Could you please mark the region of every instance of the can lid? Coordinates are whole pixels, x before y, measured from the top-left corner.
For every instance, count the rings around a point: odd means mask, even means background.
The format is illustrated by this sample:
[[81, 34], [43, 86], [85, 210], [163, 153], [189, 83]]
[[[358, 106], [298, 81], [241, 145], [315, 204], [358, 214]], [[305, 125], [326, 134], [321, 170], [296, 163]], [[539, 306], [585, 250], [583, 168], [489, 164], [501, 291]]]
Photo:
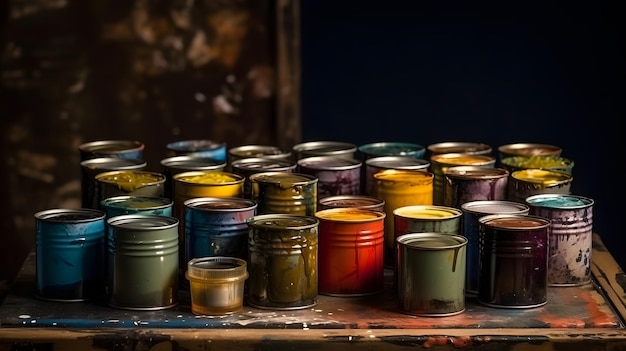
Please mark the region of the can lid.
[[106, 155], [112, 155], [126, 152], [134, 150], [140, 151], [144, 149], [144, 145], [142, 142], [134, 140], [98, 140], [100, 141], [95, 141], [84, 143], [79, 146], [79, 150], [86, 153]]
[[509, 173], [508, 169], [500, 168], [496, 168], [476, 166], [454, 166], [448, 168], [444, 170], [444, 174], [449, 177], [453, 178], [462, 179], [490, 179], [508, 177]]
[[467, 239], [461, 235], [453, 234], [429, 232], [425, 232], [421, 233], [414, 233], [402, 234], [396, 238], [396, 242], [401, 245], [404, 245], [411, 248], [423, 250], [438, 250], [455, 248], [467, 245]]
[[243, 209], [247, 209], [254, 210], [258, 205], [255, 201], [242, 198], [229, 198], [207, 197], [196, 197], [184, 201], [184, 206], [202, 211], [208, 211], [231, 212], [231, 211], [238, 212]]
[[145, 230], [164, 229], [177, 226], [179, 222], [177, 218], [168, 216], [152, 215], [145, 215], [123, 215], [112, 217], [107, 220], [107, 224], [112, 227], [136, 230], [141, 231]]
[[244, 145], [231, 148], [228, 152], [230, 155], [242, 158], [260, 157], [273, 156], [281, 156], [285, 157], [291, 152], [285, 151], [276, 146], [270, 145]]
[[170, 206], [173, 204], [173, 200], [167, 198], [161, 197], [136, 196], [132, 195], [123, 195], [121, 196], [115, 196], [104, 199], [100, 202], [102, 206], [107, 207], [132, 208], [149, 210], [150, 209], [157, 209]]
[[90, 169], [109, 170], [135, 169], [139, 169], [143, 168], [147, 166], [147, 162], [145, 160], [137, 159], [126, 158], [112, 157], [98, 157], [94, 158], [81, 161], [80, 164], [82, 167]]
[[212, 158], [206, 157], [201, 157], [189, 155], [181, 155], [179, 156], [175, 156], [163, 159], [160, 162], [162, 166], [168, 168], [172, 169], [187, 170], [199, 170], [220, 169], [225, 168], [226, 162], [222, 160], [217, 160]]
[[105, 219], [106, 213], [100, 210], [83, 208], [84, 209], [71, 209], [57, 208], [55, 209], [51, 209], [40, 211], [34, 214], [34, 217], [38, 220], [63, 223], [64, 222], [70, 222], [74, 223], [79, 222], [91, 222], [95, 220]]
[[383, 199], [378, 198], [369, 196], [361, 195], [334, 195], [319, 199], [320, 206], [332, 207], [336, 208], [341, 207], [366, 208], [372, 208], [377, 207], [384, 206], [385, 202]]
[[550, 225], [551, 223], [549, 219], [533, 215], [511, 214], [492, 214], [480, 218], [479, 222], [485, 226], [498, 228], [512, 230], [525, 230], [542, 228]]
[[525, 202], [531, 206], [559, 209], [578, 209], [590, 207], [594, 204], [594, 200], [590, 198], [578, 195], [564, 194], [539, 194], [537, 195], [533, 195], [525, 199]]
[[261, 157], [253, 157], [249, 158], [245, 158], [233, 161], [231, 165], [233, 169], [256, 170], [272, 170], [276, 171], [281, 170], [291, 170], [296, 167], [296, 163], [292, 161], [285, 159], [281, 159]]
[[330, 156], [315, 156], [309, 157], [302, 158], [297, 161], [297, 165], [301, 167], [316, 170], [346, 170], [358, 168], [362, 165], [361, 161], [351, 158], [345, 158]]
[[478, 200], [467, 202], [461, 205], [461, 209], [465, 212], [480, 214], [525, 214], [529, 212], [529, 206], [525, 204], [513, 201], [499, 200]]

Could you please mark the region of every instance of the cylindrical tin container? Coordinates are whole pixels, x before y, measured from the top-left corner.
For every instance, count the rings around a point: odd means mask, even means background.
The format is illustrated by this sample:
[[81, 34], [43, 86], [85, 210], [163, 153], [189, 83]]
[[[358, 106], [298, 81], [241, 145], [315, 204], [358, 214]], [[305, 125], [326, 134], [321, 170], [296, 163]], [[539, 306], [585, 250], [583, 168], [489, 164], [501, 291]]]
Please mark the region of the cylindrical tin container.
[[361, 170], [362, 162], [358, 160], [346, 158], [330, 156], [303, 157], [297, 161], [297, 172], [314, 176], [318, 179], [317, 188], [317, 196], [318, 200], [328, 196], [345, 195], [358, 195], [361, 191]]
[[364, 161], [370, 158], [388, 156], [406, 156], [421, 159], [425, 156], [426, 149], [424, 146], [419, 144], [406, 142], [375, 142], [377, 143], [372, 143], [360, 145], [357, 149], [360, 155], [360, 159]]
[[478, 300], [481, 304], [492, 307], [523, 309], [544, 306], [547, 302], [547, 287], [548, 237], [550, 220], [542, 217], [529, 215], [507, 215], [500, 214], [486, 216], [479, 218], [479, 245], [480, 261]]
[[279, 172], [288, 172], [292, 173], [296, 171], [297, 164], [293, 161], [289, 159], [259, 158], [242, 158], [244, 159], [239, 159], [232, 162], [231, 167], [233, 173], [241, 175], [245, 177], [244, 186], [244, 197], [249, 199], [252, 198], [252, 186], [249, 177], [253, 174], [272, 171]]
[[457, 153], [448, 153], [446, 154], [436, 154], [431, 156], [431, 171], [434, 175], [433, 188], [433, 204], [438, 205], [444, 205], [444, 195], [445, 173], [448, 168], [456, 166], [472, 166], [488, 168], [494, 168], [496, 162], [495, 157], [488, 155], [477, 155]]
[[591, 283], [592, 236], [593, 232], [593, 210], [594, 200], [583, 196], [559, 194], [541, 194], [528, 197], [525, 202], [530, 206], [530, 214], [546, 218], [550, 220], [548, 264], [548, 286], [571, 286]]
[[159, 197], [163, 197], [164, 191], [165, 176], [162, 173], [139, 170], [120, 170], [118, 171], [110, 171], [101, 173], [95, 176], [97, 187], [97, 203], [100, 204], [102, 200], [112, 197], [125, 195], [130, 196]]
[[142, 160], [143, 158], [143, 153], [145, 146], [142, 142], [133, 140], [102, 140], [98, 141], [94, 141], [81, 144], [79, 147], [80, 160], [82, 161], [93, 158], [106, 157], [114, 157], [118, 158]]
[[562, 148], [558, 146], [549, 144], [533, 143], [515, 143], [498, 146], [498, 151], [498, 162], [507, 157], [516, 156], [560, 156], [562, 152]]
[[445, 206], [460, 208], [463, 203], [472, 201], [507, 200], [507, 188], [509, 173], [505, 168], [489, 168], [474, 166], [456, 166], [447, 168], [444, 174], [443, 202]]
[[346, 142], [332, 141], [311, 141], [294, 145], [292, 148], [293, 153], [296, 161], [303, 158], [315, 156], [333, 156], [349, 158], [353, 159], [356, 158], [357, 146], [354, 144]]
[[172, 216], [172, 211], [173, 201], [170, 199], [162, 197], [156, 197], [134, 196], [122, 195], [124, 196], [116, 196], [104, 199], [100, 204], [101, 209], [107, 214], [107, 218], [128, 214], [142, 214], [166, 216]]
[[189, 281], [191, 302], [191, 312], [197, 315], [226, 315], [238, 312], [243, 309], [244, 289], [245, 281], [249, 275], [247, 271], [247, 264], [245, 260], [232, 257], [202, 257], [191, 259], [187, 265], [186, 277]]
[[199, 139], [195, 140], [186, 140], [171, 142], [165, 145], [168, 152], [168, 157], [186, 155], [188, 155], [205, 158], [210, 158], [221, 161], [227, 161], [227, 148], [226, 143], [203, 139]]
[[36, 260], [36, 294], [39, 298], [55, 301], [81, 301], [103, 296], [105, 292], [105, 275], [106, 269], [104, 265], [105, 221], [105, 213], [99, 210], [91, 209], [51, 209], [34, 213], [36, 232], [35, 238]]
[[277, 146], [269, 145], [243, 145], [228, 149], [228, 164], [231, 165], [234, 161], [248, 158], [264, 158], [275, 159], [290, 160], [292, 156], [292, 152], [289, 150], [284, 150]]
[[81, 161], [81, 191], [82, 207], [86, 208], [99, 209], [98, 199], [102, 199], [98, 192], [98, 187], [95, 178], [98, 174], [109, 171], [120, 170], [144, 170], [147, 166], [147, 162], [139, 159], [128, 159], [113, 157], [101, 157], [97, 158], [93, 158]]
[[318, 293], [318, 233], [319, 221], [316, 217], [286, 214], [256, 215], [248, 220], [249, 232], [248, 240], [249, 253], [248, 260], [250, 276], [248, 282], [248, 302], [251, 306], [264, 309], [272, 309], [285, 310], [308, 308], [317, 305]]
[[318, 211], [315, 216], [319, 221], [319, 250], [318, 254], [319, 276], [319, 293], [334, 296], [354, 296], [374, 294], [382, 291], [384, 287], [384, 220], [386, 213], [379, 211], [351, 208], [336, 208]]
[[557, 194], [569, 194], [573, 180], [573, 176], [567, 173], [556, 171], [537, 169], [525, 169], [514, 171], [509, 177], [507, 189], [507, 200], [524, 203], [526, 198], [533, 195], [552, 193]]
[[572, 175], [573, 173], [574, 161], [565, 157], [557, 156], [512, 156], [501, 159], [501, 167], [508, 169], [511, 174], [516, 171], [526, 169], [539, 169], [563, 172]]
[[323, 210], [333, 208], [356, 208], [380, 211], [384, 211], [385, 201], [376, 197], [361, 195], [339, 195], [335, 196], [331, 196], [318, 200], [319, 210]]
[[419, 170], [428, 171], [430, 166], [430, 162], [426, 160], [407, 156], [383, 156], [379, 157], [373, 157], [366, 160], [365, 163], [364, 171], [362, 171], [362, 191], [365, 195], [374, 196], [376, 192], [374, 174], [380, 171], [388, 169], [409, 170]]
[[465, 203], [460, 206], [463, 212], [462, 225], [462, 233], [468, 240], [467, 248], [466, 281], [466, 294], [472, 296], [477, 295], [479, 286], [479, 219], [487, 215], [502, 214], [525, 215], [529, 214], [529, 206], [523, 203], [499, 200], [478, 200]]
[[317, 185], [318, 179], [314, 176], [299, 173], [287, 172], [263, 172], [254, 174], [249, 177], [252, 187], [252, 194], [251, 199], [258, 203], [257, 214], [264, 214], [279, 213], [297, 215], [313, 216], [317, 210]]
[[246, 259], [248, 255], [247, 238], [248, 232], [247, 219], [256, 215], [257, 204], [253, 201], [241, 198], [223, 198], [202, 197], [189, 199], [184, 202], [185, 210], [185, 216], [184, 263], [194, 258], [219, 256]]
[[174, 307], [177, 303], [179, 258], [178, 235], [178, 218], [153, 215], [122, 215], [108, 219], [108, 248], [109, 306], [116, 308], [132, 310], [158, 310]]
[[493, 150], [491, 146], [487, 144], [483, 143], [475, 142], [441, 142], [428, 145], [427, 148], [428, 153], [426, 156], [429, 158], [437, 154], [460, 153], [464, 154], [477, 155], [491, 155]]
[[432, 317], [456, 315], [465, 311], [465, 298], [464, 293], [466, 250], [467, 239], [457, 234], [427, 233], [410, 233], [399, 236], [396, 240], [397, 262], [397, 295], [399, 308], [402, 312], [414, 315]]
[[385, 221], [385, 257], [386, 265], [393, 266], [394, 251], [395, 247], [394, 220], [393, 211], [400, 207], [412, 205], [432, 205], [433, 183], [433, 174], [427, 171], [411, 170], [401, 170], [389, 169], [375, 173], [374, 176], [376, 183], [376, 197], [385, 201], [384, 210], [386, 214]]
[[162, 172], [166, 177], [164, 196], [173, 200], [173, 176], [180, 173], [192, 171], [223, 171], [226, 167], [226, 161], [222, 160], [218, 160], [210, 158], [186, 155], [174, 156], [163, 159], [160, 162], [162, 168]]

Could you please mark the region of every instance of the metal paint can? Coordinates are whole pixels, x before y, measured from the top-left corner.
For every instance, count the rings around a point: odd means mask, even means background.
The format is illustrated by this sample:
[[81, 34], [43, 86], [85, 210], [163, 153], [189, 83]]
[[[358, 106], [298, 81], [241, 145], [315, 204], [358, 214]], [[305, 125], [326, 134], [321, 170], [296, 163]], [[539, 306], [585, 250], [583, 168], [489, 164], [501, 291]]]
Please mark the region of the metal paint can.
[[460, 153], [464, 154], [477, 155], [491, 155], [493, 150], [491, 146], [487, 144], [478, 142], [441, 142], [428, 145], [427, 148], [428, 156], [429, 158], [437, 154]]
[[344, 158], [329, 156], [316, 156], [303, 158], [297, 161], [297, 172], [314, 176], [318, 179], [317, 188], [317, 196], [318, 200], [328, 196], [345, 195], [358, 195], [361, 191], [361, 170], [362, 162], [356, 159]]
[[533, 143], [514, 143], [502, 145], [498, 147], [498, 162], [507, 157], [516, 156], [561, 156], [562, 148], [558, 146], [549, 144]]
[[419, 144], [406, 142], [377, 142], [375, 143], [363, 144], [358, 147], [358, 151], [360, 155], [360, 159], [364, 161], [370, 158], [386, 156], [403, 156], [416, 158], [420, 159], [424, 157], [426, 150], [424, 146]]
[[243, 145], [228, 149], [228, 164], [232, 165], [234, 161], [249, 158], [265, 158], [283, 160], [290, 160], [292, 156], [292, 150], [284, 150], [277, 146], [269, 145]]
[[178, 218], [153, 215], [122, 215], [108, 219], [108, 248], [109, 306], [116, 308], [132, 310], [159, 310], [173, 307], [177, 304], [179, 257], [178, 234]]
[[248, 230], [247, 219], [256, 215], [257, 204], [253, 201], [241, 198], [224, 198], [203, 197], [189, 199], [184, 202], [185, 210], [185, 216], [184, 263], [194, 258], [219, 256], [246, 259], [248, 254], [247, 241]]
[[358, 195], [339, 195], [335, 196], [331, 196], [318, 200], [319, 210], [323, 210], [333, 208], [356, 208], [380, 211], [384, 211], [384, 207], [385, 201], [381, 199], [372, 196]]
[[346, 142], [332, 141], [311, 141], [294, 145], [292, 148], [293, 153], [296, 161], [303, 158], [317, 156], [330, 156], [350, 158], [355, 158], [357, 150], [357, 146], [354, 144]]
[[100, 157], [85, 160], [80, 162], [81, 168], [81, 199], [83, 208], [99, 209], [98, 199], [102, 199], [98, 192], [98, 187], [95, 178], [98, 174], [109, 171], [120, 170], [144, 170], [148, 164], [145, 160], [135, 159], [128, 159], [113, 157]]
[[376, 181], [376, 197], [385, 201], [384, 210], [386, 214], [385, 221], [385, 257], [386, 265], [393, 266], [393, 262], [395, 246], [394, 221], [393, 211], [397, 208], [412, 205], [432, 205], [433, 183], [433, 174], [427, 171], [409, 170], [401, 170], [389, 169], [375, 173], [374, 178]]
[[507, 200], [524, 203], [526, 198], [533, 195], [552, 193], [557, 194], [569, 194], [573, 180], [573, 175], [564, 172], [538, 169], [523, 169], [511, 173], [508, 181]]
[[375, 294], [384, 290], [384, 219], [386, 215], [384, 212], [353, 208], [335, 208], [318, 211], [315, 216], [319, 221], [319, 250], [318, 254], [319, 276], [319, 293], [334, 296], [355, 296]]
[[248, 282], [248, 304], [254, 307], [265, 309], [290, 310], [308, 308], [316, 306], [318, 298], [318, 233], [319, 221], [316, 217], [287, 214], [258, 215], [248, 219], [249, 233], [248, 238], [249, 256], [248, 260], [250, 276]]
[[374, 196], [376, 192], [374, 174], [380, 171], [388, 169], [409, 170], [419, 170], [428, 171], [431, 162], [423, 159], [406, 156], [381, 156], [379, 157], [373, 157], [365, 160], [365, 167], [363, 167], [364, 171], [362, 173], [362, 191], [365, 195]]
[[528, 197], [525, 202], [530, 206], [530, 213], [534, 215], [544, 217], [550, 220], [548, 264], [548, 286], [572, 286], [588, 284], [591, 280], [592, 239], [593, 229], [593, 210], [594, 200], [590, 198], [576, 195], [556, 194], [541, 194]]
[[462, 225], [462, 233], [468, 240], [467, 248], [466, 281], [466, 295], [477, 296], [479, 285], [479, 219], [484, 216], [498, 214], [527, 215], [530, 209], [528, 205], [511, 201], [495, 200], [478, 200], [465, 203], [460, 206], [463, 212]]
[[444, 205], [444, 195], [445, 173], [448, 168], [456, 166], [472, 166], [488, 168], [494, 168], [496, 162], [495, 157], [488, 155], [477, 155], [458, 153], [448, 153], [446, 154], [436, 154], [431, 156], [431, 171], [434, 175], [433, 188], [433, 204], [438, 205]]
[[420, 316], [435, 317], [456, 315], [465, 311], [465, 298], [464, 293], [466, 250], [467, 238], [456, 234], [432, 233], [410, 233], [399, 236], [396, 240], [397, 262], [397, 294], [399, 309], [405, 313]]
[[101, 201], [100, 208], [107, 214], [107, 218], [128, 214], [144, 214], [166, 216], [172, 216], [173, 201], [170, 199], [162, 197], [157, 197], [135, 196], [124, 195], [107, 198]]
[[490, 307], [522, 309], [539, 307], [547, 304], [547, 287], [548, 237], [550, 220], [542, 217], [530, 215], [509, 215], [500, 214], [486, 216], [479, 218], [479, 258], [480, 266], [479, 277], [478, 302]]
[[166, 177], [164, 196], [173, 200], [173, 176], [180, 173], [192, 171], [223, 171], [226, 167], [226, 161], [203, 157], [185, 155], [180, 156], [174, 156], [163, 159], [160, 162], [162, 168], [162, 172]]
[[297, 215], [313, 216], [317, 210], [317, 185], [318, 179], [312, 175], [290, 172], [264, 172], [254, 174], [249, 177], [252, 187], [252, 194], [251, 199], [258, 203], [257, 214], [266, 214], [277, 213]]
[[36, 283], [36, 296], [42, 299], [56, 301], [82, 301], [99, 297], [105, 295], [105, 269], [104, 263], [105, 227], [105, 213], [99, 210], [91, 209], [50, 209], [35, 213]]
[[244, 197], [249, 199], [252, 198], [252, 186], [249, 177], [253, 174], [271, 171], [282, 172], [288, 172], [292, 173], [295, 172], [297, 165], [294, 161], [286, 159], [262, 158], [255, 158], [245, 158], [233, 161], [231, 165], [232, 172], [245, 177], [244, 186]]
[[161, 173], [141, 170], [119, 170], [117, 171], [110, 171], [101, 173], [95, 176], [97, 187], [97, 203], [100, 204], [102, 200], [112, 197], [124, 195], [131, 196], [158, 197], [163, 197], [164, 191], [165, 176]]
[[227, 161], [227, 147], [225, 142], [217, 142], [212, 140], [202, 139], [197, 139], [195, 140], [187, 140], [177, 141], [166, 144], [166, 148], [168, 151], [168, 157], [175, 156], [187, 155], [205, 158], [211, 158], [220, 161]]
[[136, 159], [140, 160], [143, 159], [143, 153], [145, 146], [142, 142], [134, 140], [101, 140], [99, 141], [94, 141], [81, 144], [79, 147], [80, 160], [82, 161], [93, 158], [106, 157], [111, 157], [129, 159]]
[[504, 158], [500, 162], [502, 167], [506, 168], [511, 174], [516, 171], [526, 169], [539, 169], [563, 172], [572, 175], [574, 165], [574, 161], [568, 158], [557, 156], [513, 156]]
[[503, 168], [489, 168], [473, 166], [457, 166], [447, 168], [444, 172], [444, 179], [443, 200], [444, 206], [447, 206], [459, 208], [464, 203], [472, 201], [507, 200], [507, 188], [509, 176], [509, 172]]

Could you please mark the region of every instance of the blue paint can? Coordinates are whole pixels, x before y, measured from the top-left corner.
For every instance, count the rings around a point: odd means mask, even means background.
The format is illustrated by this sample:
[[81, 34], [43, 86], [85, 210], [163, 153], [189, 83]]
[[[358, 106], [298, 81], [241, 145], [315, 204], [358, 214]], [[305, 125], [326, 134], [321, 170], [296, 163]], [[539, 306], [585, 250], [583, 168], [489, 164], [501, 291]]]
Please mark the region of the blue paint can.
[[79, 146], [80, 159], [83, 161], [89, 159], [101, 157], [114, 157], [126, 159], [143, 159], [143, 153], [145, 146], [142, 142], [134, 140], [98, 140], [100, 141], [95, 141], [84, 143]]
[[50, 209], [35, 213], [36, 229], [35, 243], [36, 249], [36, 296], [45, 300], [60, 301], [82, 301], [95, 298], [104, 295], [105, 289], [104, 243], [105, 239], [105, 213], [99, 210], [91, 209]]

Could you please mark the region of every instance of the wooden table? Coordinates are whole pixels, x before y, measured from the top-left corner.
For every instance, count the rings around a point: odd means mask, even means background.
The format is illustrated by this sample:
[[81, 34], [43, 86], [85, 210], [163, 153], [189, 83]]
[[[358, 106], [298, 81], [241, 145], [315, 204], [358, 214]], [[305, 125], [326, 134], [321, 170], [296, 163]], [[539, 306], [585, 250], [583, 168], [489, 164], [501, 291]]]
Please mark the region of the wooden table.
[[191, 314], [187, 296], [181, 295], [181, 303], [175, 308], [156, 311], [126, 311], [112, 308], [101, 302], [84, 302], [64, 303], [43, 301], [33, 297], [35, 272], [35, 254], [30, 253], [17, 279], [0, 307], [0, 350], [268, 350], [316, 349], [335, 350], [404, 350], [435, 347], [439, 350], [465, 349], [488, 350], [527, 350], [536, 349], [553, 350], [561, 347], [568, 350], [626, 349], [624, 274], [596, 233], [594, 237], [592, 263], [593, 283], [579, 287], [549, 288], [547, 305], [532, 309], [501, 309], [482, 306], [469, 296], [466, 301], [466, 311], [456, 316], [440, 317], [417, 317], [398, 312], [390, 278], [384, 293], [362, 297], [333, 297], [320, 295], [316, 307], [300, 310], [263, 310], [244, 306], [244, 312], [226, 317], [196, 316]]

